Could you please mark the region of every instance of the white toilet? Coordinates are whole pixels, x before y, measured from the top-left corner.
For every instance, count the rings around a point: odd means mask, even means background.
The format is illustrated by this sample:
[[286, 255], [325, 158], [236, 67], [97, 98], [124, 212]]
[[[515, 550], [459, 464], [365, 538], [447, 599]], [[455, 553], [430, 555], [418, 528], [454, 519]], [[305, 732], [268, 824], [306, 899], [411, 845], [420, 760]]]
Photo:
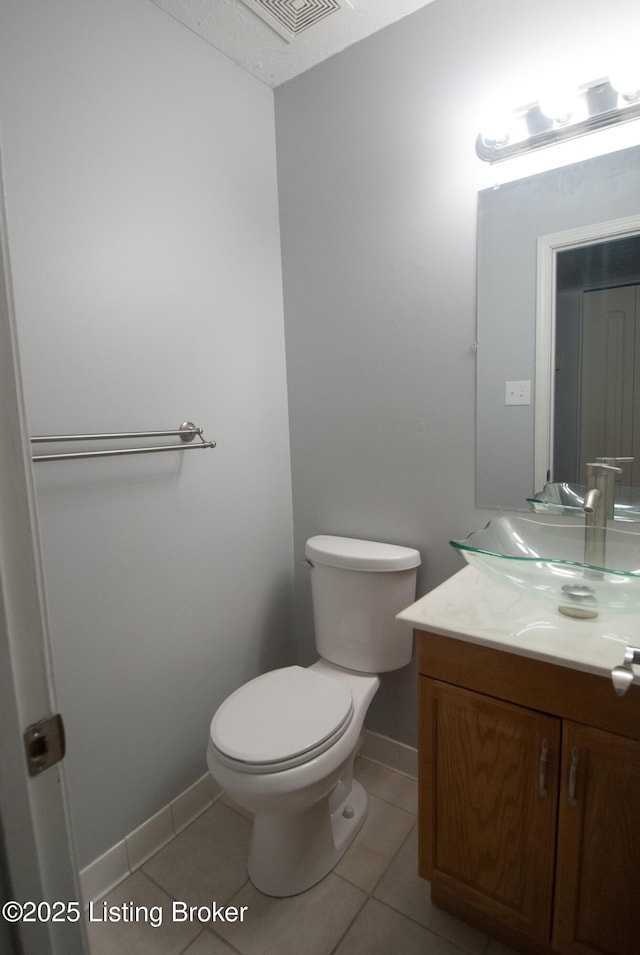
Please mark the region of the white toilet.
[[401, 668], [412, 660], [412, 628], [395, 620], [395, 614], [414, 601], [419, 552], [411, 548], [332, 536], [318, 536], [308, 539], [305, 552], [310, 563], [316, 644], [321, 659], [308, 668], [291, 666], [266, 673], [239, 688], [217, 709], [211, 724], [206, 762], [213, 777], [237, 804], [255, 815], [247, 871], [257, 889], [271, 896], [292, 896], [313, 886], [332, 869], [364, 823], [368, 799], [362, 786], [352, 779], [352, 768], [367, 709], [380, 683], [377, 673]]

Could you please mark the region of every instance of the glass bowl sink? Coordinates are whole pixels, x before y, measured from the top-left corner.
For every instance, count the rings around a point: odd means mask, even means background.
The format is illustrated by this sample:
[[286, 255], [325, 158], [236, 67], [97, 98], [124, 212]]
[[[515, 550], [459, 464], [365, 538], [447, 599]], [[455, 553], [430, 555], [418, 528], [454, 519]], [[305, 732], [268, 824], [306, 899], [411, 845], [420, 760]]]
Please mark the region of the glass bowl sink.
[[518, 589], [529, 596], [553, 605], [569, 616], [592, 617], [601, 612], [640, 612], [640, 525], [629, 524], [624, 529], [610, 521], [606, 531], [606, 566], [600, 568], [584, 562], [585, 525], [583, 521], [545, 515], [527, 516], [503, 513], [491, 519], [485, 527], [460, 540], [451, 540], [450, 544], [461, 553], [467, 562], [495, 579]]
[[[586, 486], [561, 482], [553, 482], [545, 485], [543, 489], [527, 500], [532, 512], [580, 517], [586, 491]], [[615, 486], [614, 519], [624, 521], [640, 521], [640, 488]]]

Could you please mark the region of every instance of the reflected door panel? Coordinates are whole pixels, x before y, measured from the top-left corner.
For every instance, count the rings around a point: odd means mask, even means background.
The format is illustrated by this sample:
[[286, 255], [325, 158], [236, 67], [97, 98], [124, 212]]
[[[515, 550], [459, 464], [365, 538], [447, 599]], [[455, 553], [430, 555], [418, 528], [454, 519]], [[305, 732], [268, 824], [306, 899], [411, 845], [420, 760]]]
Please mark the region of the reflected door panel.
[[[601, 456], [639, 458], [640, 452], [637, 442], [637, 422], [640, 415], [640, 318], [640, 286], [625, 286], [586, 292], [582, 296], [579, 435], [576, 468], [581, 483], [586, 483], [585, 464]], [[638, 483], [637, 476], [640, 463], [622, 465], [623, 472], [618, 483], [626, 486]]]

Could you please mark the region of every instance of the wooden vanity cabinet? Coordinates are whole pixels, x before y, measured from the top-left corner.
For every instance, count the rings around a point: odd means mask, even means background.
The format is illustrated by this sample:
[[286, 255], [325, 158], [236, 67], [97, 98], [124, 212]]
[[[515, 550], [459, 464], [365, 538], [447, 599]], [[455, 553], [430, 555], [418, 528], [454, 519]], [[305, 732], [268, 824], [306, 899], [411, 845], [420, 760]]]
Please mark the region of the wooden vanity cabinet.
[[[556, 869], [555, 913], [552, 939], [554, 948], [560, 952], [600, 953], [607, 952], [623, 955], [640, 952], [640, 742], [566, 721], [563, 726], [563, 751], [565, 755], [560, 791]], [[572, 766], [576, 767], [572, 784]]]
[[622, 700], [615, 696], [610, 680], [434, 634], [419, 633], [420, 787], [420, 874], [431, 882], [433, 901], [521, 951], [543, 955], [553, 952], [579, 955], [638, 955], [640, 951], [640, 688], [633, 686]]

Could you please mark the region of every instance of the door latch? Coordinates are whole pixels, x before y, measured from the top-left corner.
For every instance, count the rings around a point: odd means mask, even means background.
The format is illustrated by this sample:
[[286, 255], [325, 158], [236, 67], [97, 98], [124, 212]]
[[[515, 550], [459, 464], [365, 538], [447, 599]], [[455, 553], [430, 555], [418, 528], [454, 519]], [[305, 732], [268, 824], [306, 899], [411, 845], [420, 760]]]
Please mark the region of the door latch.
[[42, 772], [63, 759], [66, 750], [64, 724], [59, 713], [29, 726], [23, 734], [29, 776], [36, 776]]

